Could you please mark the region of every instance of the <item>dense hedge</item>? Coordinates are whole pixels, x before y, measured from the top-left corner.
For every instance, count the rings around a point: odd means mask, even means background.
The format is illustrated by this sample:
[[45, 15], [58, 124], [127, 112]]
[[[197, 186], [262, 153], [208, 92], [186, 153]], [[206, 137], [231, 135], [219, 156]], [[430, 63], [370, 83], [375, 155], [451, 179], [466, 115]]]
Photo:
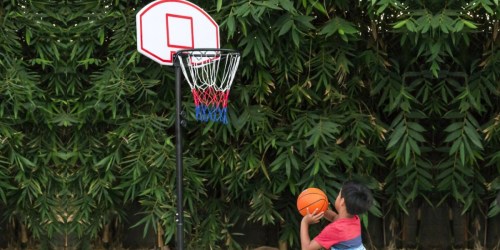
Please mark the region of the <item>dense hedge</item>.
[[[222, 47], [240, 49], [243, 58], [230, 96], [229, 125], [197, 123], [194, 119], [192, 99], [188, 88], [184, 89], [184, 108], [188, 114], [184, 140], [186, 234], [189, 247], [238, 247], [231, 234], [235, 223], [245, 220], [281, 226], [280, 237], [292, 247], [297, 247], [299, 218], [295, 206], [295, 198], [302, 189], [312, 185], [324, 189], [333, 200], [342, 182], [350, 178], [360, 179], [376, 192], [377, 203], [370, 212], [377, 216], [405, 212], [409, 203], [418, 200], [435, 205], [454, 200], [462, 204], [464, 213], [478, 211], [494, 217], [500, 210], [496, 196], [500, 191], [500, 130], [499, 99], [500, 55], [499, 44], [500, 8], [497, 0], [451, 1], [342, 0], [328, 1], [302, 0], [193, 1], [219, 22]], [[162, 229], [165, 242], [173, 241], [175, 207], [174, 68], [161, 66], [136, 52], [135, 13], [151, 1], [91, 0], [70, 1], [48, 0], [2, 0], [0, 6], [0, 197], [6, 210], [2, 215], [12, 224], [25, 226], [31, 237], [44, 244], [55, 235], [72, 233], [83, 239], [95, 239], [112, 225], [122, 224], [127, 217], [123, 207], [138, 201], [142, 209], [140, 227]]]

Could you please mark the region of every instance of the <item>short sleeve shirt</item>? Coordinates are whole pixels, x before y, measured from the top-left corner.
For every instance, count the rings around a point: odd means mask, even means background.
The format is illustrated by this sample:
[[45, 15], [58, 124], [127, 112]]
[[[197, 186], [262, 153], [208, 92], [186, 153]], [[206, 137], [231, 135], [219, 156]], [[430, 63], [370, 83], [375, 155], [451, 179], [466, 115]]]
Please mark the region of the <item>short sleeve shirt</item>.
[[359, 248], [362, 244], [361, 231], [361, 227], [360, 220], [358, 216], [354, 216], [351, 218], [342, 218], [335, 221], [326, 226], [314, 239], [317, 242], [325, 249], [354, 249]]

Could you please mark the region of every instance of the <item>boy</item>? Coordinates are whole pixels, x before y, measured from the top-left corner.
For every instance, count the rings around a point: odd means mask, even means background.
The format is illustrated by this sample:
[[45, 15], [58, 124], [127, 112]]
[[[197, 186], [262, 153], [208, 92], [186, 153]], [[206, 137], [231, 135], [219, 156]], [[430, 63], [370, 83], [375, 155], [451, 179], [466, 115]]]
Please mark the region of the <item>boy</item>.
[[[334, 205], [337, 213], [331, 210], [323, 212], [317, 213], [317, 210], [308, 212], [303, 218], [301, 222], [300, 232], [301, 250], [316, 250], [322, 248], [332, 250], [340, 249], [363, 250], [365, 249], [362, 243], [361, 234], [361, 225], [358, 215], [366, 212], [372, 204], [373, 198], [370, 190], [361, 184], [351, 181], [345, 182], [335, 201]], [[332, 222], [325, 227], [313, 240], [310, 239], [309, 232], [309, 225], [318, 222], [323, 217]]]

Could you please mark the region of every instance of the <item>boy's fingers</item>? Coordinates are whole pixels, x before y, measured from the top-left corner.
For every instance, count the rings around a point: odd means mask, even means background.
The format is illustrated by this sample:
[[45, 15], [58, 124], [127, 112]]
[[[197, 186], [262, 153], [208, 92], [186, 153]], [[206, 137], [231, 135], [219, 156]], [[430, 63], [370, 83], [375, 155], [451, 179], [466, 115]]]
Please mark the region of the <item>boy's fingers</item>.
[[315, 215], [317, 212], [318, 208], [317, 208], [311, 213], [309, 209], [309, 207], [306, 208], [308, 214]]

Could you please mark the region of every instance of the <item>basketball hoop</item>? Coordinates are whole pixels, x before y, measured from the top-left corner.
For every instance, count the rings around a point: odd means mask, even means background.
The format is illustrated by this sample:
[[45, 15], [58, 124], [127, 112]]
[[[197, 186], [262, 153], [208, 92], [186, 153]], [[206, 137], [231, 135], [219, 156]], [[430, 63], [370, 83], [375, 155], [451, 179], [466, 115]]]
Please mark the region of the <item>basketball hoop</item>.
[[196, 119], [202, 121], [212, 121], [227, 124], [227, 104], [229, 93], [240, 59], [240, 55], [237, 51], [220, 49], [219, 26], [211, 16], [198, 6], [186, 0], [154, 0], [138, 11], [136, 15], [137, 47], [138, 52], [162, 65], [175, 65], [175, 107], [176, 159], [176, 194], [177, 208], [175, 220], [177, 224], [176, 239], [176, 249], [184, 250], [183, 165], [182, 154], [182, 127], [183, 121], [181, 116], [182, 104], [182, 74], [190, 85], [196, 107]]
[[181, 50], [177, 51], [176, 55], [184, 76], [189, 84], [194, 99], [195, 107], [196, 119], [205, 122], [212, 121], [228, 124], [227, 111], [227, 103], [231, 86], [240, 60], [240, 53], [234, 50], [222, 49], [190, 49], [188, 50]]

